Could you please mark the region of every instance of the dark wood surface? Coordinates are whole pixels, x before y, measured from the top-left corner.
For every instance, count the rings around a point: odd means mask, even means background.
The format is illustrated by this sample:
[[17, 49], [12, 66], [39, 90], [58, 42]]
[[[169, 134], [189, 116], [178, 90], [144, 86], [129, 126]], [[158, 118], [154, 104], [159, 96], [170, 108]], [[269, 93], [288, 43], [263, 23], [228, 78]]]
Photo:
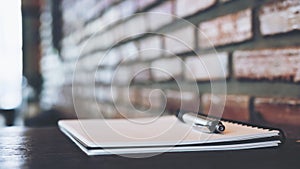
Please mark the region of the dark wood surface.
[[128, 158], [115, 155], [97, 156], [88, 156], [81, 151], [77, 146], [56, 128], [25, 128], [12, 127], [0, 129], [0, 168], [11, 169], [9, 168], [44, 169], [51, 168], [56, 169], [61, 168], [63, 169], [70, 168], [74, 169], [79, 168], [85, 169], [94, 168], [141, 168], [139, 169], [156, 168], [189, 169], [195, 168], [199, 169], [204, 168], [229, 169], [237, 168], [242, 169], [246, 168], [257, 169], [282, 169], [291, 168], [300, 169], [300, 143], [297, 143], [293, 140], [287, 140], [285, 144], [278, 148], [270, 148], [247, 150], [232, 151], [198, 152], [174, 153], [165, 153], [148, 158]]

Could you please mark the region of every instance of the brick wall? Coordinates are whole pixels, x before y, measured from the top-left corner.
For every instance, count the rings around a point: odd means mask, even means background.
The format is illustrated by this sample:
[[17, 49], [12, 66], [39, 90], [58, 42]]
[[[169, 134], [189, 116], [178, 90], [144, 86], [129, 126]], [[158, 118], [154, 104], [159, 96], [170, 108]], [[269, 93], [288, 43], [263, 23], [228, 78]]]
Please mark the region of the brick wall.
[[[76, 73], [73, 83], [75, 87], [73, 95], [76, 99], [76, 104], [80, 111], [93, 117], [98, 117], [101, 112], [104, 117], [114, 118], [148, 116], [157, 114], [158, 110], [166, 110], [166, 113], [171, 113], [178, 108], [195, 111], [200, 110], [208, 114], [211, 105], [218, 104], [214, 98], [225, 94], [217, 91], [211, 96], [211, 82], [217, 85], [226, 81], [227, 96], [224, 109], [223, 118], [255, 124], [282, 128], [289, 138], [300, 138], [300, 46], [300, 0], [279, 0], [275, 1], [261, 0], [206, 0], [202, 1], [178, 0], [163, 1], [159, 0], [104, 0], [100, 1], [92, 0], [62, 0], [63, 29], [64, 35], [61, 41], [61, 55], [65, 69], [65, 80], [64, 84], [65, 98], [70, 98], [74, 65], [77, 61]], [[194, 93], [190, 86], [195, 79], [199, 92]], [[184, 85], [182, 89], [178, 87], [177, 81]], [[179, 19], [183, 17], [189, 24]], [[132, 111], [131, 106], [140, 111]], [[154, 12], [164, 13], [169, 15], [158, 14]]]

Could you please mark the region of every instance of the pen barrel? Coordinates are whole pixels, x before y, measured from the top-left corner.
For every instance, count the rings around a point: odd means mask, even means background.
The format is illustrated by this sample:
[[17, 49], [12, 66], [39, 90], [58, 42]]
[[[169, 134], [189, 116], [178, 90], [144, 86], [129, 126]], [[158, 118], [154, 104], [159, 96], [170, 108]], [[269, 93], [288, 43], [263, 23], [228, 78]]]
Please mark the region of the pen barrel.
[[206, 126], [210, 126], [212, 123], [212, 121], [207, 119], [206, 118], [201, 116], [194, 113], [186, 113], [182, 115], [182, 120], [186, 123], [199, 125]]
[[199, 127], [206, 128], [210, 131], [208, 132], [220, 133], [224, 131], [225, 130], [225, 126], [218, 120], [217, 120], [207, 117], [191, 112], [184, 113], [180, 112], [178, 112], [177, 117], [182, 121], [185, 123], [194, 125], [195, 127]]

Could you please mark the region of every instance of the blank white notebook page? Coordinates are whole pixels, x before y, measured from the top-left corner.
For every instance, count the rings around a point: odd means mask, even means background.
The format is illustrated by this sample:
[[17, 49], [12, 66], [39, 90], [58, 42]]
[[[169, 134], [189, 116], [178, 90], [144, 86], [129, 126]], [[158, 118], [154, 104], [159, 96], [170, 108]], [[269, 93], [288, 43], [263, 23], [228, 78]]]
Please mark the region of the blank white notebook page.
[[225, 132], [221, 134], [216, 134], [204, 133], [196, 130], [190, 125], [181, 122], [174, 116], [163, 116], [156, 119], [154, 118], [130, 119], [104, 119], [82, 120], [63, 120], [59, 121], [59, 127], [66, 131], [83, 144], [88, 147], [124, 147], [157, 146], [167, 146], [182, 145], [195, 144], [219, 142], [236, 141], [275, 136], [279, 136], [279, 131], [275, 130], [270, 130], [236, 124], [235, 123], [223, 122], [226, 128]]

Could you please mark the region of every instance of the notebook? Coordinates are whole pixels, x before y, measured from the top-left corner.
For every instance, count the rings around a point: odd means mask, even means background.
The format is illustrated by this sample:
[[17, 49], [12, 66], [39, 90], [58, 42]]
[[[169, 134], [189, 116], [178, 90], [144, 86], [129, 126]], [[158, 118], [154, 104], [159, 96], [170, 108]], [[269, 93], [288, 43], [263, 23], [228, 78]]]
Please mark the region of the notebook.
[[241, 124], [223, 121], [222, 123], [226, 126], [226, 130], [222, 134], [207, 133], [196, 130], [190, 125], [183, 123], [174, 116], [162, 116], [158, 118], [120, 119], [93, 119], [71, 120], [60, 120], [58, 123], [60, 130], [66, 135], [82, 150], [88, 155], [126, 154], [147, 153], [172, 152], [203, 151], [210, 151], [233, 150], [247, 149], [267, 147], [276, 147], [281, 143], [280, 138], [280, 132], [276, 130], [265, 129]]

